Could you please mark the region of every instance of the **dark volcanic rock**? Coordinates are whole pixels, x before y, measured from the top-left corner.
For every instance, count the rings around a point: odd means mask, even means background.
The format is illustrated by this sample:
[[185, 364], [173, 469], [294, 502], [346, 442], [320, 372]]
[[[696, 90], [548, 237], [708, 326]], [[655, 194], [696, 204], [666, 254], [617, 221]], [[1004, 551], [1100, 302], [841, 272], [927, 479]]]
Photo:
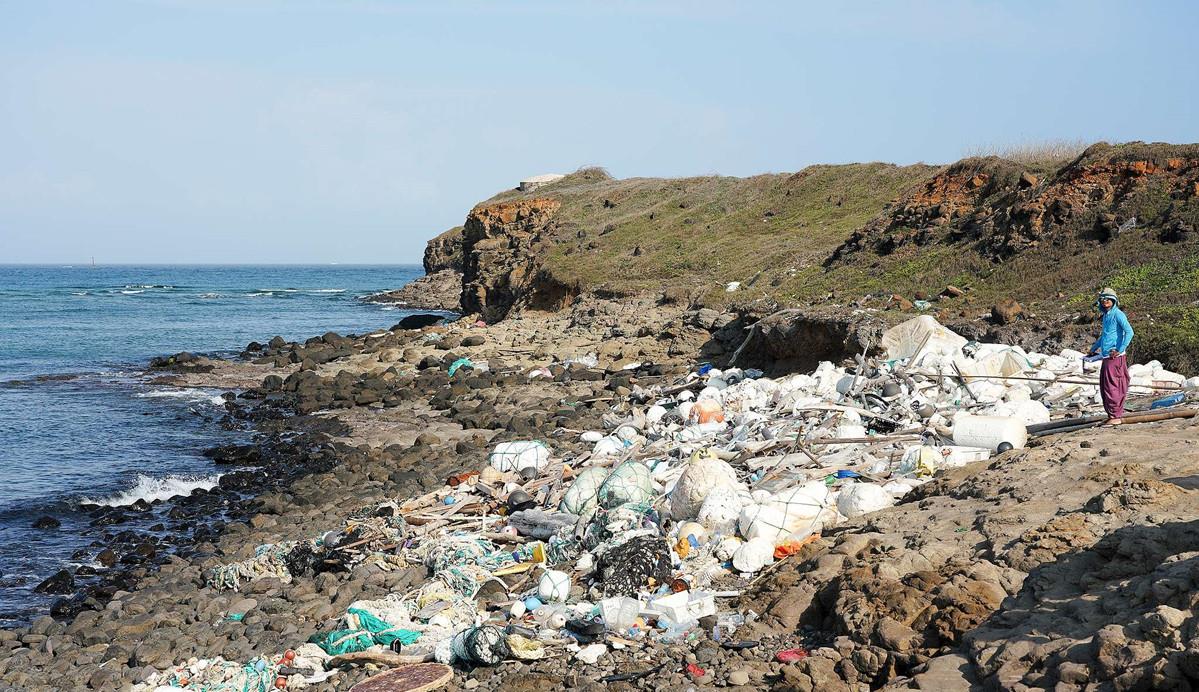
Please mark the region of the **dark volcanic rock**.
[[458, 311], [462, 285], [462, 275], [459, 271], [449, 269], [431, 273], [415, 280], [400, 289], [369, 296], [364, 299], [369, 302], [398, 304], [411, 309]]
[[418, 329], [439, 324], [445, 320], [447, 316], [433, 314], [421, 313], [404, 317], [401, 321], [394, 326], [391, 330], [403, 330]]
[[217, 464], [250, 465], [257, 465], [262, 462], [261, 452], [255, 445], [224, 445], [204, 450], [204, 456], [210, 458]]
[[74, 590], [75, 584], [73, 575], [68, 570], [62, 569], [36, 586], [34, 591], [38, 593], [53, 594], [71, 594]]

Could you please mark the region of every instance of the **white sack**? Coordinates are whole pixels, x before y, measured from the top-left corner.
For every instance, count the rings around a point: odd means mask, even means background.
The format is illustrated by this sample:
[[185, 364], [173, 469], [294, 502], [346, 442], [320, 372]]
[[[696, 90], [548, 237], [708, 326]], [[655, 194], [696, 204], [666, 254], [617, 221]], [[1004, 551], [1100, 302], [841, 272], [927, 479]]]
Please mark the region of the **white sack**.
[[870, 483], [853, 483], [842, 489], [839, 494], [837, 501], [837, 509], [844, 516], [851, 519], [892, 506], [894, 502], [893, 496], [880, 486]]

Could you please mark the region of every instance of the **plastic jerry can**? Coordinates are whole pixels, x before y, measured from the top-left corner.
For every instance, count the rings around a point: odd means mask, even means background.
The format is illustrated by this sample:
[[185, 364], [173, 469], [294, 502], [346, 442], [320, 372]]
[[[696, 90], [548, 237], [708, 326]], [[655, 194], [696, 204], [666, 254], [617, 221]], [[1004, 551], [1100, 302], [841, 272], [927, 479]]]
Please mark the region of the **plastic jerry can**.
[[1027, 431], [1024, 422], [1016, 417], [994, 416], [985, 416], [969, 414], [960, 414], [954, 418], [953, 429], [953, 440], [955, 445], [986, 448], [995, 451], [1005, 451], [1009, 449], [1020, 449], [1025, 447], [1027, 442]]

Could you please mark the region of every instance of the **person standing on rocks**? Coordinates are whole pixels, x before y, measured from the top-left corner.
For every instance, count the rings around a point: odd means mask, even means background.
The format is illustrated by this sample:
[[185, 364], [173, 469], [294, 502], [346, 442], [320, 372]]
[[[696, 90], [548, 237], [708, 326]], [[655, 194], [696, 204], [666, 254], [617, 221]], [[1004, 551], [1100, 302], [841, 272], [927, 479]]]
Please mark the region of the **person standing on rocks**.
[[1122, 423], [1124, 404], [1129, 389], [1130, 379], [1126, 357], [1126, 353], [1134, 334], [1133, 330], [1124, 312], [1120, 309], [1116, 293], [1110, 288], [1104, 288], [1098, 296], [1097, 306], [1103, 314], [1101, 332], [1090, 351], [1090, 355], [1101, 355], [1103, 359], [1100, 374], [1100, 392], [1108, 419], [1103, 425], [1118, 425]]

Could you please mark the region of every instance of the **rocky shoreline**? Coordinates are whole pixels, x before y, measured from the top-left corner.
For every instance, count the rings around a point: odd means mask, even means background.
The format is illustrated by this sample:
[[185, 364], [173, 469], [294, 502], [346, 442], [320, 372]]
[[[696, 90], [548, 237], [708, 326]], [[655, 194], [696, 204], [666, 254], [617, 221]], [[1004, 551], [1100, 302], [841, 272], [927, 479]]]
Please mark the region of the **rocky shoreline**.
[[[417, 587], [428, 577], [424, 565], [384, 568], [373, 561], [251, 581], [240, 591], [219, 590], [206, 583], [210, 568], [251, 557], [259, 545], [313, 538], [375, 508], [441, 488], [450, 476], [482, 467], [493, 444], [507, 440], [550, 439], [557, 454], [580, 456], [590, 451], [577, 432], [604, 428], [603, 418], [639, 389], [672, 382], [702, 359], [731, 356], [746, 331], [736, 315], [696, 311], [650, 299], [579, 299], [563, 312], [514, 315], [489, 327], [471, 320], [350, 337], [328, 334], [300, 343], [251, 344], [239, 361], [181, 357], [158, 363], [163, 385], [229, 388], [224, 425], [251, 425], [254, 444], [210, 450], [215, 461], [235, 466], [216, 489], [173, 501], [170, 519], [191, 529], [164, 546], [141, 540], [119, 546], [109, 575], [25, 628], [0, 631], [0, 690], [127, 689], [191, 658], [248, 661], [296, 647], [318, 632], [334, 629], [351, 603]], [[1199, 649], [1193, 633], [1189, 539], [1199, 495], [1187, 478], [1199, 477], [1193, 422], [1171, 421], [1112, 431], [1069, 434], [1029, 449], [958, 469], [920, 488], [896, 507], [840, 526], [744, 586], [737, 610], [760, 614], [738, 642], [718, 641], [710, 633], [674, 643], [648, 642], [613, 651], [595, 666], [560, 657], [457, 670], [445, 689], [546, 690], [568, 688], [682, 689], [704, 685], [836, 690], [895, 688], [940, 689], [1051, 687], [1082, 690], [1093, 675], [1109, 690], [1188, 685]], [[313, 689], [346, 690], [376, 669], [351, 665]], [[446, 370], [464, 358], [489, 366], [451, 379]], [[785, 663], [775, 653], [798, 646], [811, 655]], [[780, 358], [764, 335], [760, 358]], [[137, 510], [96, 510], [98, 520]], [[836, 336], [816, 341], [836, 356]], [[545, 368], [545, 377], [528, 378], [532, 368]]]
[[[254, 443], [207, 450], [216, 463], [237, 468], [222, 475], [218, 487], [154, 505], [170, 506], [164, 538], [128, 532], [105, 536], [111, 541], [96, 557], [101, 569], [83, 568], [56, 576], [60, 592], [74, 588], [74, 579], [91, 582], [55, 604], [50, 615], [38, 618], [28, 627], [0, 631], [0, 689], [62, 689], [57, 680], [75, 679], [80, 687], [119, 690], [191, 656], [221, 655], [230, 660], [245, 660], [261, 649], [301, 642], [283, 638], [338, 616], [344, 608], [337, 595], [322, 607], [305, 609], [295, 625], [270, 626], [251, 613], [237, 626], [216, 627], [216, 637], [186, 633], [184, 625], [210, 624], [234, 605], [227, 596], [197, 599], [201, 573], [215, 562], [243, 557], [255, 547], [306, 525], [333, 526], [366, 503], [417, 494], [443, 483], [446, 475], [477, 464], [490, 438], [534, 432], [554, 421], [560, 424], [577, 419], [574, 409], [543, 410], [526, 416], [526, 408], [509, 403], [472, 417], [448, 409], [446, 365], [464, 352], [478, 352], [488, 338], [479, 334], [452, 335], [466, 324], [412, 332], [402, 330], [356, 338], [327, 334], [302, 344], [250, 344], [240, 361], [219, 361], [184, 353], [152, 363], [155, 384], [240, 390], [226, 394], [226, 412], [217, 425], [253, 429]], [[470, 392], [520, 383], [519, 367], [547, 358], [549, 338], [534, 337], [543, 342], [539, 350], [512, 349], [514, 371], [507, 373], [491, 348], [492, 373], [468, 379]], [[320, 584], [352, 582], [336, 589], [346, 599], [357, 600], [424, 577], [421, 569], [382, 580], [360, 575], [321, 574]], [[285, 593], [267, 583], [246, 594], [276, 600], [268, 609], [290, 609], [289, 602], [312, 606], [314, 590], [292, 587]], [[96, 507], [89, 510], [96, 525], [116, 525], [150, 508], [147, 502], [121, 507]], [[576, 389], [588, 396], [607, 392], [604, 370], [577, 371]], [[451, 337], [413, 345], [413, 339], [447, 331]], [[577, 348], [595, 350], [599, 341], [582, 339]], [[310, 415], [317, 410], [339, 411], [349, 423], [329, 414]], [[556, 384], [573, 380], [563, 369]], [[400, 369], [420, 374], [395, 377]]]
[[451, 269], [444, 269], [418, 278], [400, 289], [378, 293], [363, 298], [364, 302], [392, 304], [411, 310], [433, 310], [453, 313], [459, 309], [462, 280], [461, 272]]

